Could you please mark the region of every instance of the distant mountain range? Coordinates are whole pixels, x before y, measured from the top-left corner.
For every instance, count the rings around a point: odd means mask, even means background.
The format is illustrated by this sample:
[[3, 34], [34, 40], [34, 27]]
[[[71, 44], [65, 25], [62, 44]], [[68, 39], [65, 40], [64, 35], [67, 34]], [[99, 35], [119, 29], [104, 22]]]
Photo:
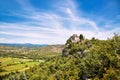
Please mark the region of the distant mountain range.
[[47, 44], [37, 44], [25, 43], [26, 44], [18, 43], [0, 43], [0, 46], [14, 46], [27, 47], [41, 47], [49, 45]]

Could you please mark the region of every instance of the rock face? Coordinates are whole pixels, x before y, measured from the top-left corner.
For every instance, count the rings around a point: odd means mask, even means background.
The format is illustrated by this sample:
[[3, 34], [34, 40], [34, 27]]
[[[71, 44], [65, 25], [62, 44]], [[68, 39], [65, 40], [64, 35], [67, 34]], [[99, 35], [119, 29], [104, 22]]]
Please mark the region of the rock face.
[[78, 38], [80, 37], [76, 35], [78, 34], [73, 34], [70, 39], [72, 43], [73, 42], [76, 43], [77, 42], [81, 39]]
[[62, 57], [67, 57], [69, 53], [70, 52], [66, 49], [63, 49], [62, 52]]
[[82, 48], [78, 48], [80, 49], [78, 50], [77, 53], [79, 57], [83, 57], [84, 56], [84, 52]]

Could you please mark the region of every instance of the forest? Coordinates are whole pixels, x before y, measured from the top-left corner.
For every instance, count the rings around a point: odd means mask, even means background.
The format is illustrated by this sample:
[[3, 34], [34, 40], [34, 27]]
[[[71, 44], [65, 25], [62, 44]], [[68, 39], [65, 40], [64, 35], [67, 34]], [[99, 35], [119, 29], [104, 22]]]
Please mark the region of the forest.
[[[75, 35], [70, 36], [66, 42], [66, 43], [64, 46], [56, 48], [60, 50], [56, 51], [58, 52], [54, 52], [56, 49], [52, 49], [48, 47], [44, 47], [42, 52], [41, 53], [41, 48], [35, 48], [11, 47], [1, 46], [0, 52], [0, 56], [1, 58], [5, 58], [12, 57], [10, 58], [29, 59], [36, 62], [32, 62], [34, 63], [38, 63], [31, 66], [27, 65], [26, 67], [30, 67], [29, 68], [22, 71], [16, 70], [18, 71], [12, 71], [8, 74], [2, 75], [0, 75], [0, 80], [120, 80], [120, 35], [115, 33], [113, 37], [106, 40], [100, 40], [93, 37], [92, 39], [86, 39], [84, 35], [80, 34], [79, 36]], [[1, 74], [4, 70], [3, 69], [3, 64], [4, 64], [1, 60], [0, 62], [0, 72]], [[44, 51], [48, 51], [50, 53], [48, 53]], [[40, 62], [39, 61], [39, 60], [44, 60]], [[52, 50], [54, 50], [53, 51], [49, 51]]]

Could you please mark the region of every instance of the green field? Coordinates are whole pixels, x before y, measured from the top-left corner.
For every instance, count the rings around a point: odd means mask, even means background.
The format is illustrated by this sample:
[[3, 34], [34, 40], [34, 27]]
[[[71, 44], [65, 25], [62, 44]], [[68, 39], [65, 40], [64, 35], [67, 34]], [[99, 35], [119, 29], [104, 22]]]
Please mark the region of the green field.
[[42, 62], [42, 60], [40, 61], [34, 61], [30, 59], [26, 59], [14, 58], [9, 57], [7, 58], [0, 57], [0, 76], [3, 75], [13, 72], [20, 72], [30, 68], [31, 67], [35, 65], [37, 65], [41, 62]]

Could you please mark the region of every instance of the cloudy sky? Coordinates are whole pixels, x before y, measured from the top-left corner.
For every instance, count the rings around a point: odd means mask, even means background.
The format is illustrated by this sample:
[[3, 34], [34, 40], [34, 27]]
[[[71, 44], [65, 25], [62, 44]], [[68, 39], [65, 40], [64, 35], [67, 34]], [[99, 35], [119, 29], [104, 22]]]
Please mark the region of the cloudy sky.
[[108, 37], [112, 37], [114, 32], [119, 33], [120, 33], [120, 0], [0, 0], [0, 43], [24, 43], [43, 44], [64, 44], [71, 34], [82, 34], [87, 38], [91, 39], [89, 38], [95, 37], [99, 39], [107, 39]]

